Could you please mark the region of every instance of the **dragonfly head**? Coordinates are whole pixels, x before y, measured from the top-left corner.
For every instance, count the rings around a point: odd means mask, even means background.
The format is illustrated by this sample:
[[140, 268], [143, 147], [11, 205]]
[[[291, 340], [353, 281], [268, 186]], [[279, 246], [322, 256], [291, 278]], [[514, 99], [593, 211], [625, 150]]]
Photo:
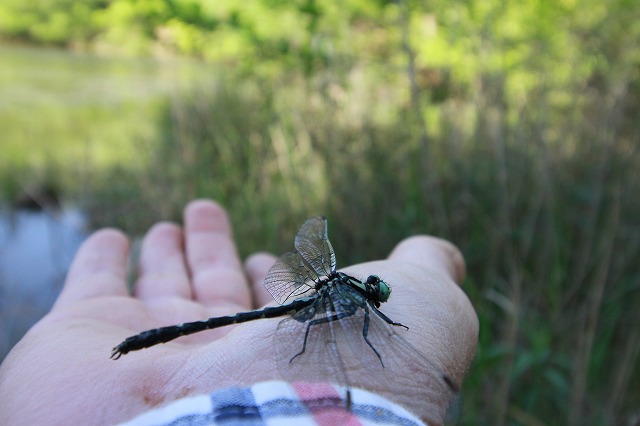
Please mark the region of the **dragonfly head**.
[[377, 304], [386, 302], [389, 297], [391, 292], [391, 288], [383, 281], [379, 277], [375, 275], [370, 275], [366, 281], [367, 285], [372, 286], [372, 291], [376, 297], [375, 297]]

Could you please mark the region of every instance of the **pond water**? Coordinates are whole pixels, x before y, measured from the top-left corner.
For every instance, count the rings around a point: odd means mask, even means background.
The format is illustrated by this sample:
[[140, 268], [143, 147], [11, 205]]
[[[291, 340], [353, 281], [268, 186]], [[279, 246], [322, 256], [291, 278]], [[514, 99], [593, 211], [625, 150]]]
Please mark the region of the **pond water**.
[[9, 351], [32, 325], [48, 312], [60, 291], [68, 268], [78, 248], [87, 235], [85, 228], [86, 221], [84, 215], [77, 209], [35, 210], [17, 210], [1, 209], [0, 214], [0, 362]]

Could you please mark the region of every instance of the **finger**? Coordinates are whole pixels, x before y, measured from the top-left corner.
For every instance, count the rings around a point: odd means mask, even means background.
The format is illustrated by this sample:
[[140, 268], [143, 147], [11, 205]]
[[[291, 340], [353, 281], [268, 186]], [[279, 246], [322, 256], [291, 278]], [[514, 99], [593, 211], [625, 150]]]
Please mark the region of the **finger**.
[[478, 333], [478, 320], [470, 301], [458, 284], [465, 278], [465, 265], [462, 255], [456, 247], [445, 240], [426, 236], [414, 236], [403, 241], [390, 253], [390, 260], [399, 262], [389, 262], [395, 269], [384, 275], [389, 282], [398, 284], [388, 306], [384, 310], [390, 317], [407, 325], [411, 331], [411, 343], [430, 359], [440, 363], [453, 383], [459, 386], [475, 351]]
[[136, 296], [142, 300], [150, 300], [156, 298], [175, 296], [188, 299], [192, 297], [188, 272], [185, 264], [182, 231], [178, 225], [164, 222], [154, 225], [144, 238], [140, 254], [139, 265], [139, 276], [135, 289]]
[[458, 249], [452, 244], [445, 240], [433, 237], [421, 235], [408, 238], [399, 243], [389, 255], [389, 259], [397, 260], [416, 264], [444, 273], [459, 284], [463, 281], [466, 273], [465, 263], [462, 255]]
[[115, 229], [105, 229], [96, 232], [85, 241], [77, 252], [69, 271], [63, 289], [54, 306], [53, 310], [63, 307], [81, 300], [105, 296], [123, 296], [127, 295], [126, 281], [129, 251], [129, 243], [125, 235]]
[[248, 257], [244, 267], [250, 283], [253, 293], [255, 306], [253, 308], [261, 307], [275, 300], [264, 286], [264, 280], [269, 270], [276, 260], [274, 255], [267, 253], [257, 253]]
[[218, 305], [232, 303], [247, 307], [251, 307], [251, 296], [234, 243], [230, 223], [224, 209], [216, 203], [206, 200], [197, 200], [189, 204], [185, 210], [185, 239], [187, 262], [191, 272], [193, 298], [207, 305]]

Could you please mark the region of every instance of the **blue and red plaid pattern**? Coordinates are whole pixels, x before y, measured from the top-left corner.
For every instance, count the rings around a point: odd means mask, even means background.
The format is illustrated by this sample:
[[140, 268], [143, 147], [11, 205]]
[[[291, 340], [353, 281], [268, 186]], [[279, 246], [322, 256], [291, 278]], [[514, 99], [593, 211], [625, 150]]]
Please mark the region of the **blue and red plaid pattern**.
[[304, 425], [332, 426], [337, 425], [362, 426], [399, 425], [425, 425], [419, 419], [401, 407], [379, 396], [360, 389], [351, 389], [352, 401], [351, 410], [346, 410], [345, 399], [346, 391], [344, 387], [323, 383], [289, 383], [278, 381], [257, 383], [249, 387], [229, 388], [215, 391], [207, 395], [202, 395], [185, 398], [143, 414], [122, 425], [125, 426], [176, 425], [247, 425], [255, 426]]

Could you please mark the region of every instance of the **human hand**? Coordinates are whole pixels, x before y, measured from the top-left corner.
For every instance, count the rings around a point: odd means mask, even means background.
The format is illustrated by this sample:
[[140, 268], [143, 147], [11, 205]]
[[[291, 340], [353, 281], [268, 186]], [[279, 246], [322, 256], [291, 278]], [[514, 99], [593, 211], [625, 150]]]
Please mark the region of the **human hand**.
[[[90, 237], [79, 251], [68, 275], [64, 289], [50, 313], [34, 326], [9, 354], [0, 368], [0, 424], [100, 424], [124, 421], [155, 406], [192, 394], [205, 393], [219, 388], [280, 378], [274, 358], [272, 337], [279, 320], [264, 320], [199, 333], [173, 342], [130, 354], [116, 362], [109, 359], [111, 348], [130, 335], [155, 327], [225, 315], [257, 308], [274, 301], [261, 283], [276, 257], [263, 254], [253, 255], [243, 266], [238, 258], [225, 212], [216, 204], [206, 201], [195, 201], [186, 208], [184, 231], [174, 224], [162, 223], [151, 228], [143, 241], [138, 276], [133, 297], [128, 295], [126, 283], [129, 249], [125, 236], [115, 230], [102, 230]], [[467, 298], [455, 283], [462, 280], [464, 271], [463, 261], [456, 249], [444, 241], [426, 237], [412, 237], [399, 244], [386, 261], [372, 262], [347, 268], [349, 273], [361, 278], [374, 272], [395, 287], [391, 299], [380, 308], [389, 317], [410, 327], [412, 333], [407, 338], [421, 353], [443, 369], [455, 384], [459, 385], [475, 351], [478, 327], [476, 315]], [[451, 397], [428, 394], [428, 402], [417, 381], [417, 389], [395, 389], [393, 381], [383, 387], [367, 389], [400, 403], [424, 418], [439, 421]], [[353, 386], [368, 385], [356, 375], [351, 378]], [[422, 372], [427, 377], [435, 372]]]

